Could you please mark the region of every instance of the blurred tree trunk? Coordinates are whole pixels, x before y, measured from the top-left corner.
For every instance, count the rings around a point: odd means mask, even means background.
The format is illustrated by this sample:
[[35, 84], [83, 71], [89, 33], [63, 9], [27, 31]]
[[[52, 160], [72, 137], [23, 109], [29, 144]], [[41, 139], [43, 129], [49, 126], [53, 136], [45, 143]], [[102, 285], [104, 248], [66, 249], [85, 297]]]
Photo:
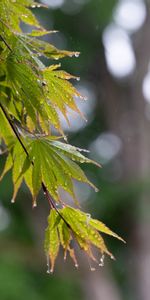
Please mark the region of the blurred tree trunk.
[[[100, 102], [103, 94], [103, 101], [102, 105], [104, 108], [106, 121], [108, 126], [108, 129], [120, 137], [123, 143], [123, 150], [121, 155], [121, 159], [123, 171], [123, 175], [122, 180], [128, 182], [132, 180], [149, 178], [150, 174], [150, 122], [146, 117], [145, 111], [147, 110], [146, 102], [142, 94], [142, 87], [143, 79], [147, 72], [150, 59], [150, 9], [148, 6], [147, 13], [147, 18], [144, 26], [133, 38], [133, 44], [137, 61], [136, 71], [130, 79], [124, 82], [118, 82], [108, 73], [104, 57], [104, 55], [98, 65], [99, 58], [96, 60], [92, 75], [97, 81], [96, 85], [101, 84], [101, 88], [103, 92], [99, 90]], [[130, 247], [130, 242], [132, 251], [131, 256], [127, 259], [133, 263], [128, 265], [130, 283], [134, 290], [132, 296], [134, 299], [145, 300], [150, 300], [150, 294], [149, 290], [150, 282], [150, 241], [149, 237], [150, 227], [150, 197], [148, 191], [144, 190], [135, 204], [135, 209], [137, 216], [131, 232], [130, 241], [127, 241], [127, 247]], [[103, 280], [100, 279], [99, 281], [95, 280], [99, 286], [99, 291], [103, 285]], [[111, 290], [109, 297], [104, 299], [113, 299], [113, 290]], [[106, 289], [111, 283], [107, 282]]]

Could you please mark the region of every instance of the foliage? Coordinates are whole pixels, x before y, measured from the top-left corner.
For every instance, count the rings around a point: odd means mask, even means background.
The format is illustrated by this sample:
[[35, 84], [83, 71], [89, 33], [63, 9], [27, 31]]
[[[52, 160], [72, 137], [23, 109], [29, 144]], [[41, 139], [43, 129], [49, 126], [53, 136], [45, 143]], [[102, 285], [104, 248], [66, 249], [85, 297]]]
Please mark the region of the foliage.
[[[7, 159], [0, 179], [11, 169], [14, 188], [12, 202], [14, 202], [19, 188], [24, 180], [32, 195], [33, 199], [33, 206], [36, 206], [36, 199], [41, 188], [50, 205], [50, 214], [48, 218], [48, 228], [46, 229], [45, 246], [46, 255], [48, 256], [48, 266], [50, 258], [51, 268], [47, 270], [53, 272], [55, 261], [58, 254], [60, 245], [63, 246], [65, 259], [68, 251], [76, 266], [78, 265], [74, 250], [71, 245], [73, 238], [77, 243], [81, 247], [93, 261], [98, 262], [91, 250], [93, 245], [103, 254], [107, 253], [111, 258], [115, 257], [109, 252], [99, 231], [115, 237], [123, 241], [119, 236], [114, 233], [99, 221], [92, 218], [78, 209], [65, 205], [60, 197], [59, 189], [62, 188], [70, 194], [74, 200], [75, 205], [79, 206], [74, 192], [72, 179], [76, 180], [89, 184], [96, 189], [96, 188], [88, 179], [80, 167], [77, 163], [91, 163], [98, 165], [97, 163], [89, 159], [82, 154], [85, 150], [72, 146], [65, 142], [59, 141], [60, 138], [66, 140], [58, 114], [63, 114], [67, 122], [69, 122], [67, 116], [70, 109], [78, 113], [83, 117], [76, 104], [76, 96], [84, 102], [85, 99], [76, 89], [69, 80], [78, 78], [60, 69], [60, 64], [55, 64], [51, 63], [49, 67], [45, 67], [39, 57], [44, 56], [51, 60], [58, 59], [68, 56], [78, 56], [80, 52], [72, 52], [61, 50], [46, 42], [39, 39], [42, 35], [55, 33], [46, 31], [39, 23], [29, 8], [40, 7], [41, 5], [30, 0], [2, 0], [0, 7], [0, 59], [1, 63], [0, 76], [0, 142], [1, 148], [8, 152]], [[20, 20], [35, 27], [30, 33], [26, 34], [20, 29]], [[53, 136], [54, 126], [59, 135]], [[103, 264], [103, 255], [102, 260], [100, 264]]]

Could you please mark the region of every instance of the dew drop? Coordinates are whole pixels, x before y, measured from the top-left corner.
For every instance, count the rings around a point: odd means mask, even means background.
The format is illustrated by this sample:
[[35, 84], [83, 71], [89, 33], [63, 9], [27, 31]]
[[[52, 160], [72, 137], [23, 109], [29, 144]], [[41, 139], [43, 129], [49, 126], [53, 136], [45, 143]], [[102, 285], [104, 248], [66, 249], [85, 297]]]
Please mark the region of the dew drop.
[[80, 77], [76, 77], [76, 80], [79, 81], [80, 81]]
[[77, 52], [73, 55], [75, 55], [75, 57], [79, 57], [79, 53]]
[[15, 203], [15, 199], [13, 197], [11, 200], [11, 203]]
[[63, 137], [66, 142], [67, 142], [67, 137], [64, 135]]
[[102, 267], [104, 266], [104, 261], [105, 255], [103, 254], [100, 260], [99, 266]]
[[47, 255], [47, 274], [50, 274], [50, 264], [49, 255]]
[[35, 200], [32, 206], [33, 208], [37, 207], [37, 202], [36, 204]]
[[76, 263], [75, 266], [77, 268], [80, 266]]
[[95, 191], [96, 193], [99, 192], [99, 189], [95, 187]]
[[115, 257], [112, 255], [109, 257], [113, 260], [115, 260]]
[[80, 152], [84, 152], [89, 153], [90, 151], [89, 150], [76, 147], [76, 151], [77, 150]]
[[83, 163], [87, 160], [83, 159], [78, 160], [81, 162], [79, 163]]
[[46, 81], [42, 81], [42, 86], [46, 86], [47, 85]]

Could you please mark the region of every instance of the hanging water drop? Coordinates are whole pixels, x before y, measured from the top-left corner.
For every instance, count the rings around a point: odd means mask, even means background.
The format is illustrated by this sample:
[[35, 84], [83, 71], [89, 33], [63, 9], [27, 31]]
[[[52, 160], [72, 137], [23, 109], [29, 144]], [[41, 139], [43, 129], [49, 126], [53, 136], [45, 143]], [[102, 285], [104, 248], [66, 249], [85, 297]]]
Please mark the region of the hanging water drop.
[[13, 197], [11, 200], [11, 203], [15, 203], [15, 199]]
[[96, 193], [99, 192], [99, 189], [95, 187], [95, 189], [94, 189]]
[[81, 53], [77, 52], [73, 55], [75, 55], [75, 57], [79, 57], [79, 54]]
[[77, 268], [80, 266], [76, 263], [75, 266]]
[[33, 208], [37, 207], [37, 204], [35, 199], [32, 206]]
[[104, 265], [104, 261], [105, 255], [103, 254], [100, 260], [99, 266], [103, 267]]
[[112, 255], [109, 257], [113, 260], [115, 260], [115, 257]]
[[50, 274], [50, 264], [49, 255], [47, 255], [47, 274]]

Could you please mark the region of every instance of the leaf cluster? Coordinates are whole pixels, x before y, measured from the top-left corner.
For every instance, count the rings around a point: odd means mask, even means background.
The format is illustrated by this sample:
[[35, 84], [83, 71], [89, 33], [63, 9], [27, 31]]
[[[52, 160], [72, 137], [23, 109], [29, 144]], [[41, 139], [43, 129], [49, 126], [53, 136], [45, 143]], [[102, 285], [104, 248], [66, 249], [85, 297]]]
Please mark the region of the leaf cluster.
[[[84, 150], [70, 145], [62, 140], [66, 138], [61, 125], [60, 118], [61, 113], [69, 124], [68, 115], [69, 111], [72, 110], [84, 117], [77, 107], [77, 100], [84, 101], [85, 99], [72, 84], [70, 80], [74, 79], [79, 80], [80, 79], [60, 69], [61, 65], [52, 62], [67, 56], [79, 56], [79, 52], [72, 52], [58, 49], [53, 45], [46, 42], [39, 38], [47, 34], [54, 34], [55, 32], [45, 30], [39, 23], [30, 8], [39, 7], [42, 5], [30, 0], [0, 0], [0, 61], [1, 65], [0, 72], [0, 145], [3, 150], [8, 153], [3, 171], [0, 180], [11, 168], [14, 189], [12, 200], [14, 203], [18, 190], [24, 180], [32, 195], [33, 201], [33, 206], [36, 206], [36, 200], [41, 187], [43, 190], [44, 194], [50, 205], [50, 215], [48, 219], [48, 227], [46, 231], [45, 246], [46, 253], [49, 257], [51, 262], [51, 271], [53, 271], [56, 258], [61, 244], [66, 254], [68, 250], [77, 267], [77, 262], [73, 248], [70, 245], [71, 240], [75, 239], [79, 246], [95, 261], [96, 261], [91, 248], [92, 245], [96, 246], [102, 254], [105, 253], [112, 257], [112, 254], [108, 251], [103, 239], [98, 231], [106, 233], [120, 239], [120, 238], [99, 221], [88, 218], [86, 214], [79, 210], [65, 205], [60, 196], [60, 187], [68, 192], [72, 197], [76, 205], [79, 205], [74, 192], [73, 184], [73, 180], [77, 180], [88, 184], [97, 189], [88, 179], [79, 165], [81, 163], [89, 163], [98, 164], [83, 155]], [[26, 23], [34, 28], [30, 33], [25, 33], [21, 31], [20, 22]], [[47, 68], [40, 60], [41, 55], [49, 59], [50, 64]], [[56, 204], [61, 205], [58, 210]], [[54, 127], [57, 134], [54, 136]]]

